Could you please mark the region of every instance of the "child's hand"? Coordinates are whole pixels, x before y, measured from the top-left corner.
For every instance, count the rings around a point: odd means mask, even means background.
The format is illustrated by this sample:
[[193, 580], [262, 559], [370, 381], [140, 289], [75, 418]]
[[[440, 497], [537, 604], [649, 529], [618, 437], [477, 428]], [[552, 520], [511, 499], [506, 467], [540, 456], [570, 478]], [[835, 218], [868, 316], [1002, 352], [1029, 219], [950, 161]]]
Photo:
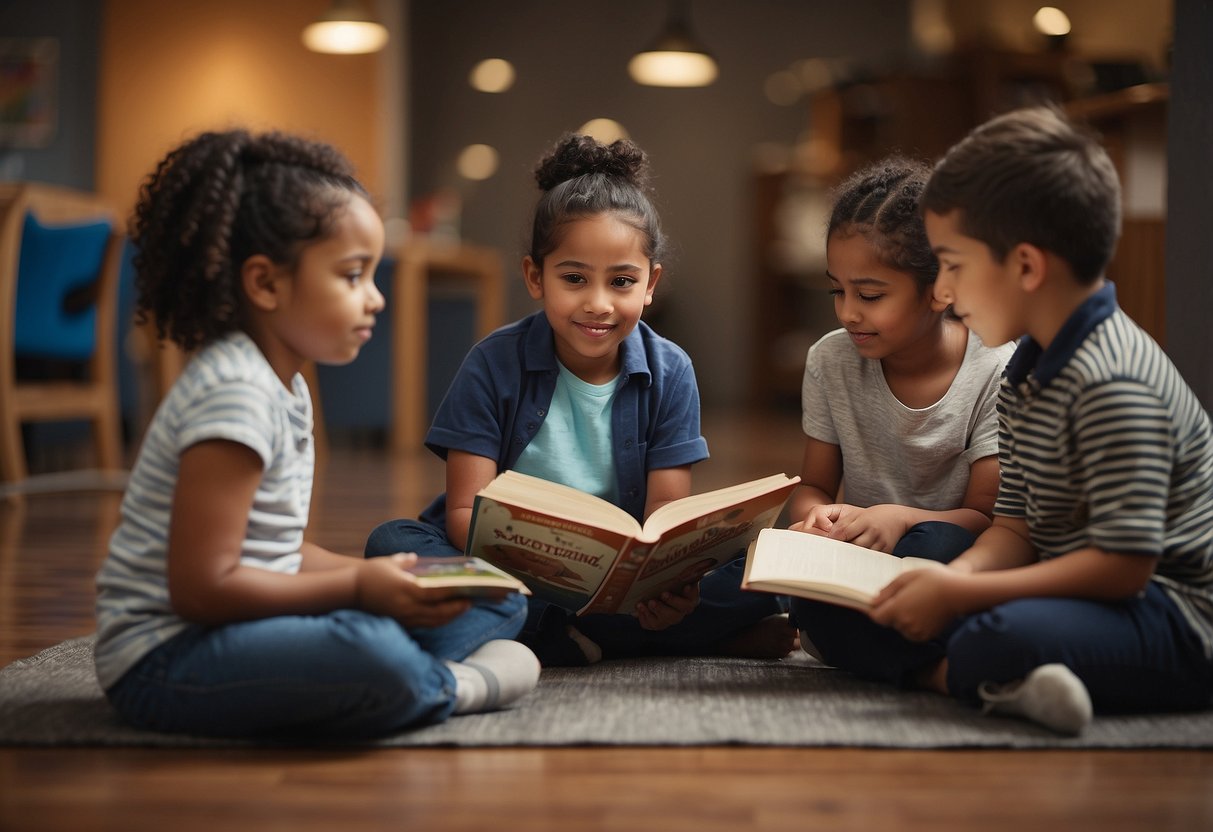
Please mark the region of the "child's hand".
[[876, 596], [870, 616], [876, 623], [893, 628], [910, 641], [926, 641], [936, 636], [964, 611], [958, 602], [958, 596], [966, 575], [958, 570], [925, 568], [908, 571], [900, 575], [883, 588]]
[[909, 527], [903, 506], [885, 504], [862, 508], [848, 504], [832, 504], [813, 507], [803, 523], [795, 525], [790, 528], [826, 535], [830, 538], [849, 542], [875, 550], [890, 553]]
[[406, 627], [436, 627], [447, 623], [469, 609], [471, 601], [457, 595], [457, 589], [422, 587], [407, 569], [418, 557], [411, 553], [368, 559], [359, 564], [355, 580], [356, 597], [358, 608], [369, 612], [394, 618]]
[[665, 591], [659, 598], [638, 604], [636, 608], [637, 617], [642, 628], [651, 631], [663, 630], [680, 622], [697, 606], [699, 599], [699, 588], [698, 583], [684, 585], [680, 592]]

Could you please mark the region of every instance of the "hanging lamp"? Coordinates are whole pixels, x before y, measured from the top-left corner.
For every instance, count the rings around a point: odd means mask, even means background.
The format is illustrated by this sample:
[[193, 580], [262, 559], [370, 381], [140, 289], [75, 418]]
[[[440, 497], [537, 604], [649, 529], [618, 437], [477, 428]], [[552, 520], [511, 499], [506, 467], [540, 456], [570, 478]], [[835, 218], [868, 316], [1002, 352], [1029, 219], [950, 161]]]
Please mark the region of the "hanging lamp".
[[718, 67], [713, 57], [694, 36], [690, 26], [688, 4], [679, 0], [670, 3], [670, 13], [661, 32], [649, 47], [633, 56], [628, 65], [629, 74], [636, 82], [647, 85], [673, 87], [695, 87], [710, 85], [718, 76]]
[[316, 52], [336, 54], [362, 54], [378, 51], [386, 45], [389, 36], [388, 31], [358, 0], [333, 0], [328, 10], [316, 21], [304, 28], [302, 39], [307, 48]]

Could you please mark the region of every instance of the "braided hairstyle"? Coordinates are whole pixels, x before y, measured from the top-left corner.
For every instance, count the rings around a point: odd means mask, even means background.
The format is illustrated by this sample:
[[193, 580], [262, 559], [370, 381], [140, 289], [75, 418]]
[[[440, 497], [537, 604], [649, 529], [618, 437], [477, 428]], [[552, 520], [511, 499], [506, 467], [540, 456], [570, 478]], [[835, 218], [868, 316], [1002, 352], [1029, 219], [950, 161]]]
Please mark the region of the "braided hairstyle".
[[252, 255], [262, 254], [276, 264], [293, 270], [305, 245], [326, 237], [352, 194], [368, 195], [353, 175], [351, 163], [337, 150], [329, 145], [275, 132], [257, 135], [238, 129], [203, 133], [169, 153], [142, 184], [131, 225], [134, 254], [137, 321], [154, 320], [159, 339], [168, 338], [188, 352], [240, 327], [242, 312], [240, 274], [243, 263]]
[[561, 137], [535, 168], [534, 176], [542, 192], [535, 209], [529, 255], [536, 265], [542, 267], [544, 258], [560, 245], [562, 229], [571, 221], [609, 213], [636, 229], [642, 236], [642, 249], [652, 264], [661, 260], [666, 245], [657, 213], [649, 197], [647, 154], [633, 142], [621, 138], [606, 146], [589, 136], [568, 133]]
[[927, 164], [893, 156], [855, 172], [837, 187], [833, 209], [829, 222], [827, 236], [861, 234], [870, 242], [885, 265], [912, 275], [922, 291], [935, 282], [939, 267], [926, 233], [919, 202], [932, 170]]

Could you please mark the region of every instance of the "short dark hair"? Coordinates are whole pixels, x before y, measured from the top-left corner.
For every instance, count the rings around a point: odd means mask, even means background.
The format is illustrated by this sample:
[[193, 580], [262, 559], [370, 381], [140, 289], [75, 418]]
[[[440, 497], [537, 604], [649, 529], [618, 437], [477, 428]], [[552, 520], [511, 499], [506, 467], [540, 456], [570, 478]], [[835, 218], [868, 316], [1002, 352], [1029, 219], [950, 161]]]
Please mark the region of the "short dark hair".
[[1079, 283], [1091, 284], [1102, 275], [1115, 249], [1121, 226], [1120, 180], [1108, 155], [1094, 135], [1074, 125], [1054, 107], [1044, 106], [1010, 111], [983, 123], [952, 147], [937, 164], [921, 199], [923, 209], [943, 216], [959, 209], [959, 227], [964, 234], [988, 245], [996, 258], [1002, 259], [1019, 243], [1029, 243], [1065, 259]]

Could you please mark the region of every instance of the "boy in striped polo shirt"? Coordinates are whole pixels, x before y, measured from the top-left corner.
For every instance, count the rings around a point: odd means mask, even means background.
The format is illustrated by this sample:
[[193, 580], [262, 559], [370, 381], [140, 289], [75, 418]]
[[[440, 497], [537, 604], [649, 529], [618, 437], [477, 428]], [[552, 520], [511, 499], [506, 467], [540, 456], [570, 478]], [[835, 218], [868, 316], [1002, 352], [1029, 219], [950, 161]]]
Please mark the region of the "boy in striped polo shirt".
[[921, 675], [924, 686], [984, 705], [986, 711], [1022, 716], [1064, 733], [1081, 733], [1094, 712], [1203, 709], [1213, 702], [1213, 430], [1205, 410], [1159, 346], [1118, 308], [1114, 288], [1103, 276], [1120, 231], [1120, 189], [1115, 169], [1100, 144], [1048, 107], [1007, 112], [976, 128], [940, 160], [922, 198], [928, 236], [941, 264], [935, 292], [987, 345], [1019, 340], [1002, 382], [998, 402], [1000, 483], [992, 526], [945, 569], [909, 572], [882, 590], [872, 617], [912, 640], [943, 639], [947, 658]]

